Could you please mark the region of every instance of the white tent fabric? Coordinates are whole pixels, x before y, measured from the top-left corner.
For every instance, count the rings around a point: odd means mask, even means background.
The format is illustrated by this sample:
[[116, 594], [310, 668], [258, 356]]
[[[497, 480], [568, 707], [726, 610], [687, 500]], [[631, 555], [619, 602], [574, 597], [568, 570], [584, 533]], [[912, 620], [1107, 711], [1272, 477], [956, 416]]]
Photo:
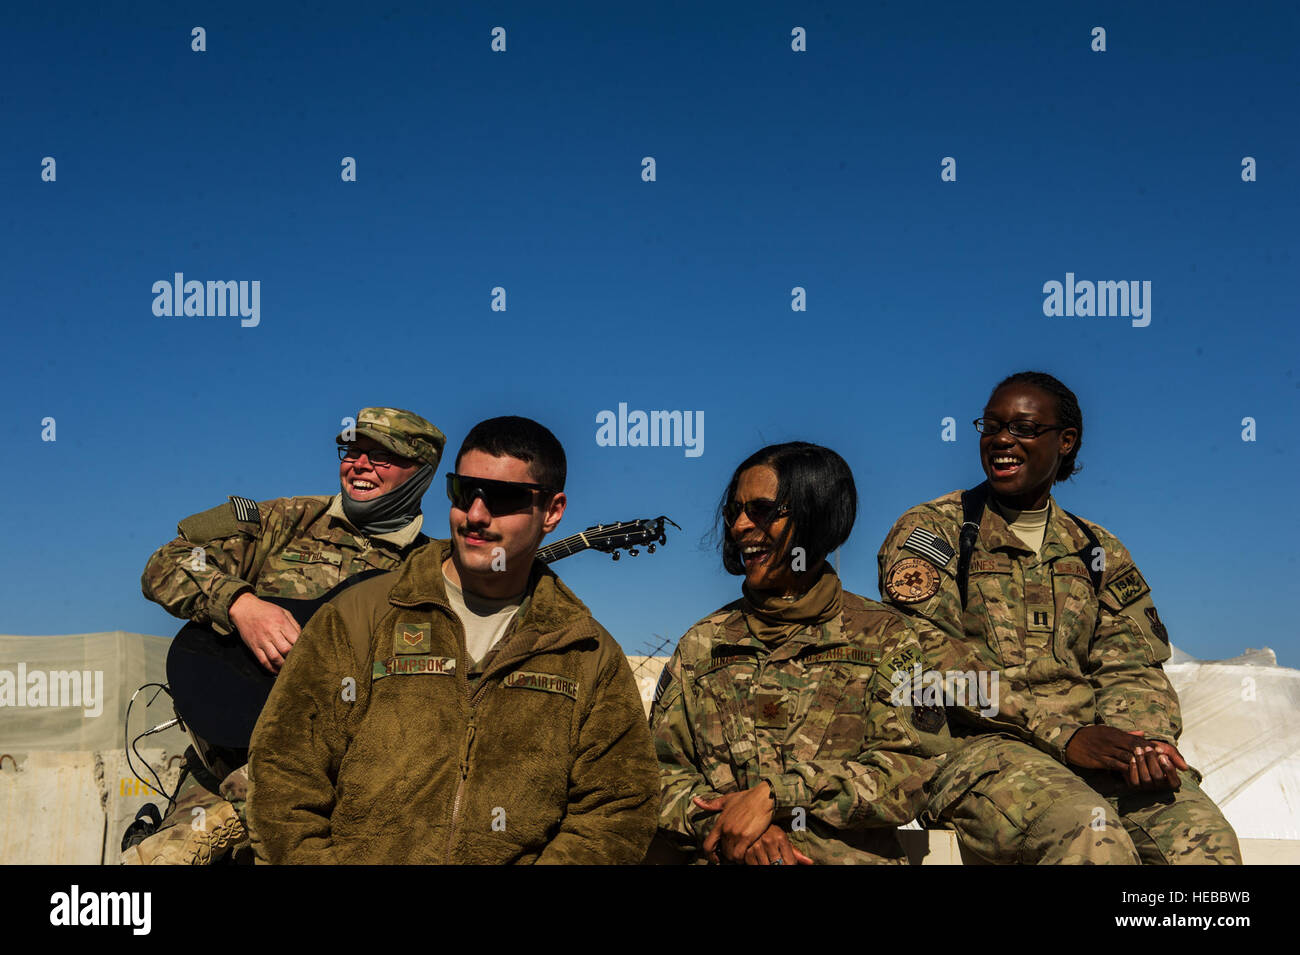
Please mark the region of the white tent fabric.
[[1165, 668], [1179, 695], [1184, 727], [1179, 750], [1204, 776], [1204, 786], [1241, 838], [1300, 839], [1300, 670], [1277, 666], [1274, 652], [1265, 647], [1228, 660], [1202, 661], [1177, 651]]

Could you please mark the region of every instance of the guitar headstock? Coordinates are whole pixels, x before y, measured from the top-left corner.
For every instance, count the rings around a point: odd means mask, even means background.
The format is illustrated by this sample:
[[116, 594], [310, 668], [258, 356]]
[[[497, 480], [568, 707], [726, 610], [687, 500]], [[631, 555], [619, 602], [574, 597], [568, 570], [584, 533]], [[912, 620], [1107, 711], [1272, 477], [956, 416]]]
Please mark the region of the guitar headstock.
[[537, 558], [549, 562], [588, 549], [594, 549], [611, 555], [612, 559], [619, 560], [624, 550], [631, 556], [637, 556], [643, 546], [648, 553], [654, 553], [658, 546], [664, 546], [667, 541], [665, 524], [681, 529], [670, 519], [662, 515], [656, 518], [624, 522], [607, 525], [596, 525], [539, 550]]
[[666, 544], [665, 522], [680, 530], [679, 526], [661, 514], [658, 518], [619, 523], [612, 525], [598, 525], [583, 532], [581, 536], [587, 541], [592, 549], [611, 554], [613, 560], [619, 560], [624, 549], [631, 556], [638, 556], [640, 547], [644, 547], [648, 553], [654, 553], [657, 547]]

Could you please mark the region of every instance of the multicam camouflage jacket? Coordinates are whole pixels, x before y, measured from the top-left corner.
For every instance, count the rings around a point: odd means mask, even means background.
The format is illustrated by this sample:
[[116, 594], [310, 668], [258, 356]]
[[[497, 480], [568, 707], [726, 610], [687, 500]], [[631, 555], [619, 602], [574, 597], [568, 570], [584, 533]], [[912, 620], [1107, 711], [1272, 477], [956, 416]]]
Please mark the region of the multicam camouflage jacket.
[[346, 522], [338, 495], [282, 498], [256, 503], [241, 497], [185, 519], [177, 526], [180, 536], [153, 553], [141, 578], [143, 594], [175, 616], [210, 625], [221, 634], [234, 632], [228, 614], [231, 603], [242, 593], [310, 599], [317, 597], [348, 577], [371, 569], [394, 570], [410, 551], [429, 540], [420, 531], [422, 515], [398, 532], [367, 538]]
[[[880, 590], [885, 600], [905, 613], [932, 624], [948, 638], [924, 648], [940, 670], [993, 673], [999, 677], [996, 711], [984, 715], [972, 705], [950, 709], [954, 737], [998, 733], [1026, 740], [1064, 763], [1064, 747], [1079, 728], [1097, 722], [1175, 744], [1181, 729], [1178, 699], [1160, 664], [1171, 656], [1168, 636], [1152, 602], [1149, 589], [1124, 546], [1104, 528], [1088, 521], [1101, 553], [1053, 499], [1040, 553], [1031, 553], [993, 506], [985, 508], [970, 565], [966, 609], [961, 607], [956, 577], [962, 510], [959, 491], [910, 509], [894, 524], [879, 553]], [[1099, 591], [1094, 589], [1089, 566], [1101, 571]]]
[[678, 845], [696, 852], [718, 816], [695, 807], [691, 797], [709, 798], [754, 787], [764, 779], [772, 786], [776, 802], [775, 821], [788, 831], [793, 845], [817, 862], [906, 862], [895, 828], [912, 820], [926, 803], [926, 787], [941, 762], [926, 755], [947, 748], [943, 711], [893, 705], [894, 675], [923, 662], [920, 640], [904, 619], [880, 604], [843, 591], [840, 614], [824, 624], [806, 626], [771, 647], [749, 633], [741, 600], [728, 605], [693, 626], [682, 639], [662, 675], [650, 719], [661, 772], [660, 831]]

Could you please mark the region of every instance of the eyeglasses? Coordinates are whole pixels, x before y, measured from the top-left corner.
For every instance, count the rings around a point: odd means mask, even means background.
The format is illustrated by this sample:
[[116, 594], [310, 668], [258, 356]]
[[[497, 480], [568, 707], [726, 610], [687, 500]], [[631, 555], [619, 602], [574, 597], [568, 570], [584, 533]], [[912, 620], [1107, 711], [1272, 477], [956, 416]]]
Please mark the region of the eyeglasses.
[[765, 528], [781, 516], [789, 514], [789, 508], [769, 499], [755, 498], [742, 503], [734, 500], [727, 503], [723, 510], [723, 515], [728, 526], [733, 525], [743, 511], [754, 525]]
[[411, 466], [412, 460], [384, 449], [364, 450], [352, 445], [339, 445], [338, 452], [340, 461], [356, 462], [364, 454], [368, 459], [371, 465], [376, 468], [385, 468], [393, 466]]
[[448, 472], [446, 476], [448, 498], [455, 509], [468, 511], [476, 498], [481, 498], [486, 508], [493, 516], [517, 512], [531, 507], [534, 493], [556, 493], [554, 489], [538, 484], [501, 481], [470, 477]]
[[1022, 438], [1033, 438], [1052, 430], [1063, 430], [1067, 426], [1051, 425], [1041, 425], [1031, 421], [1019, 420], [1008, 423], [1004, 423], [994, 418], [981, 417], [974, 420], [975, 427], [982, 435], [989, 436], [996, 435], [1005, 428], [1012, 436]]

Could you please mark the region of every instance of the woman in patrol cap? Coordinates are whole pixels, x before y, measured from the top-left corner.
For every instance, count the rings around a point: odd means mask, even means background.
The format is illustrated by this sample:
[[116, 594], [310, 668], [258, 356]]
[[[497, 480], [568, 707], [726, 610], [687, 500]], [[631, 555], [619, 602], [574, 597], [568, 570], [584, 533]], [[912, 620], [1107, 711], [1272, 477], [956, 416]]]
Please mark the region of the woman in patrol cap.
[[880, 589], [886, 601], [945, 635], [926, 651], [943, 669], [981, 672], [1000, 691], [991, 708], [960, 706], [950, 710], [956, 746], [936, 780], [923, 820], [953, 825], [967, 858], [992, 863], [1089, 862], [1239, 862], [1238, 840], [1176, 747], [1181, 725], [1177, 696], [1160, 665], [1171, 656], [1168, 637], [1143, 578], [1121, 542], [1099, 525], [1062, 510], [1050, 490], [1075, 473], [1085, 428], [1075, 393], [1050, 374], [1023, 371], [998, 383], [976, 424], [985, 483], [914, 507], [897, 521], [879, 553]]
[[921, 660], [919, 639], [901, 618], [879, 604], [845, 590], [825, 557], [846, 542], [856, 517], [857, 495], [850, 468], [835, 451], [801, 441], [762, 448], [741, 463], [730, 479], [719, 506], [723, 566], [743, 579], [741, 597], [698, 622], [682, 639], [662, 675], [651, 717], [661, 773], [660, 845], [674, 846], [700, 861], [779, 865], [839, 862], [903, 862], [906, 858], [895, 828], [913, 819], [924, 803], [924, 787], [936, 768], [923, 752], [922, 738], [942, 729], [942, 710], [923, 714], [891, 701], [891, 674], [907, 672]]

